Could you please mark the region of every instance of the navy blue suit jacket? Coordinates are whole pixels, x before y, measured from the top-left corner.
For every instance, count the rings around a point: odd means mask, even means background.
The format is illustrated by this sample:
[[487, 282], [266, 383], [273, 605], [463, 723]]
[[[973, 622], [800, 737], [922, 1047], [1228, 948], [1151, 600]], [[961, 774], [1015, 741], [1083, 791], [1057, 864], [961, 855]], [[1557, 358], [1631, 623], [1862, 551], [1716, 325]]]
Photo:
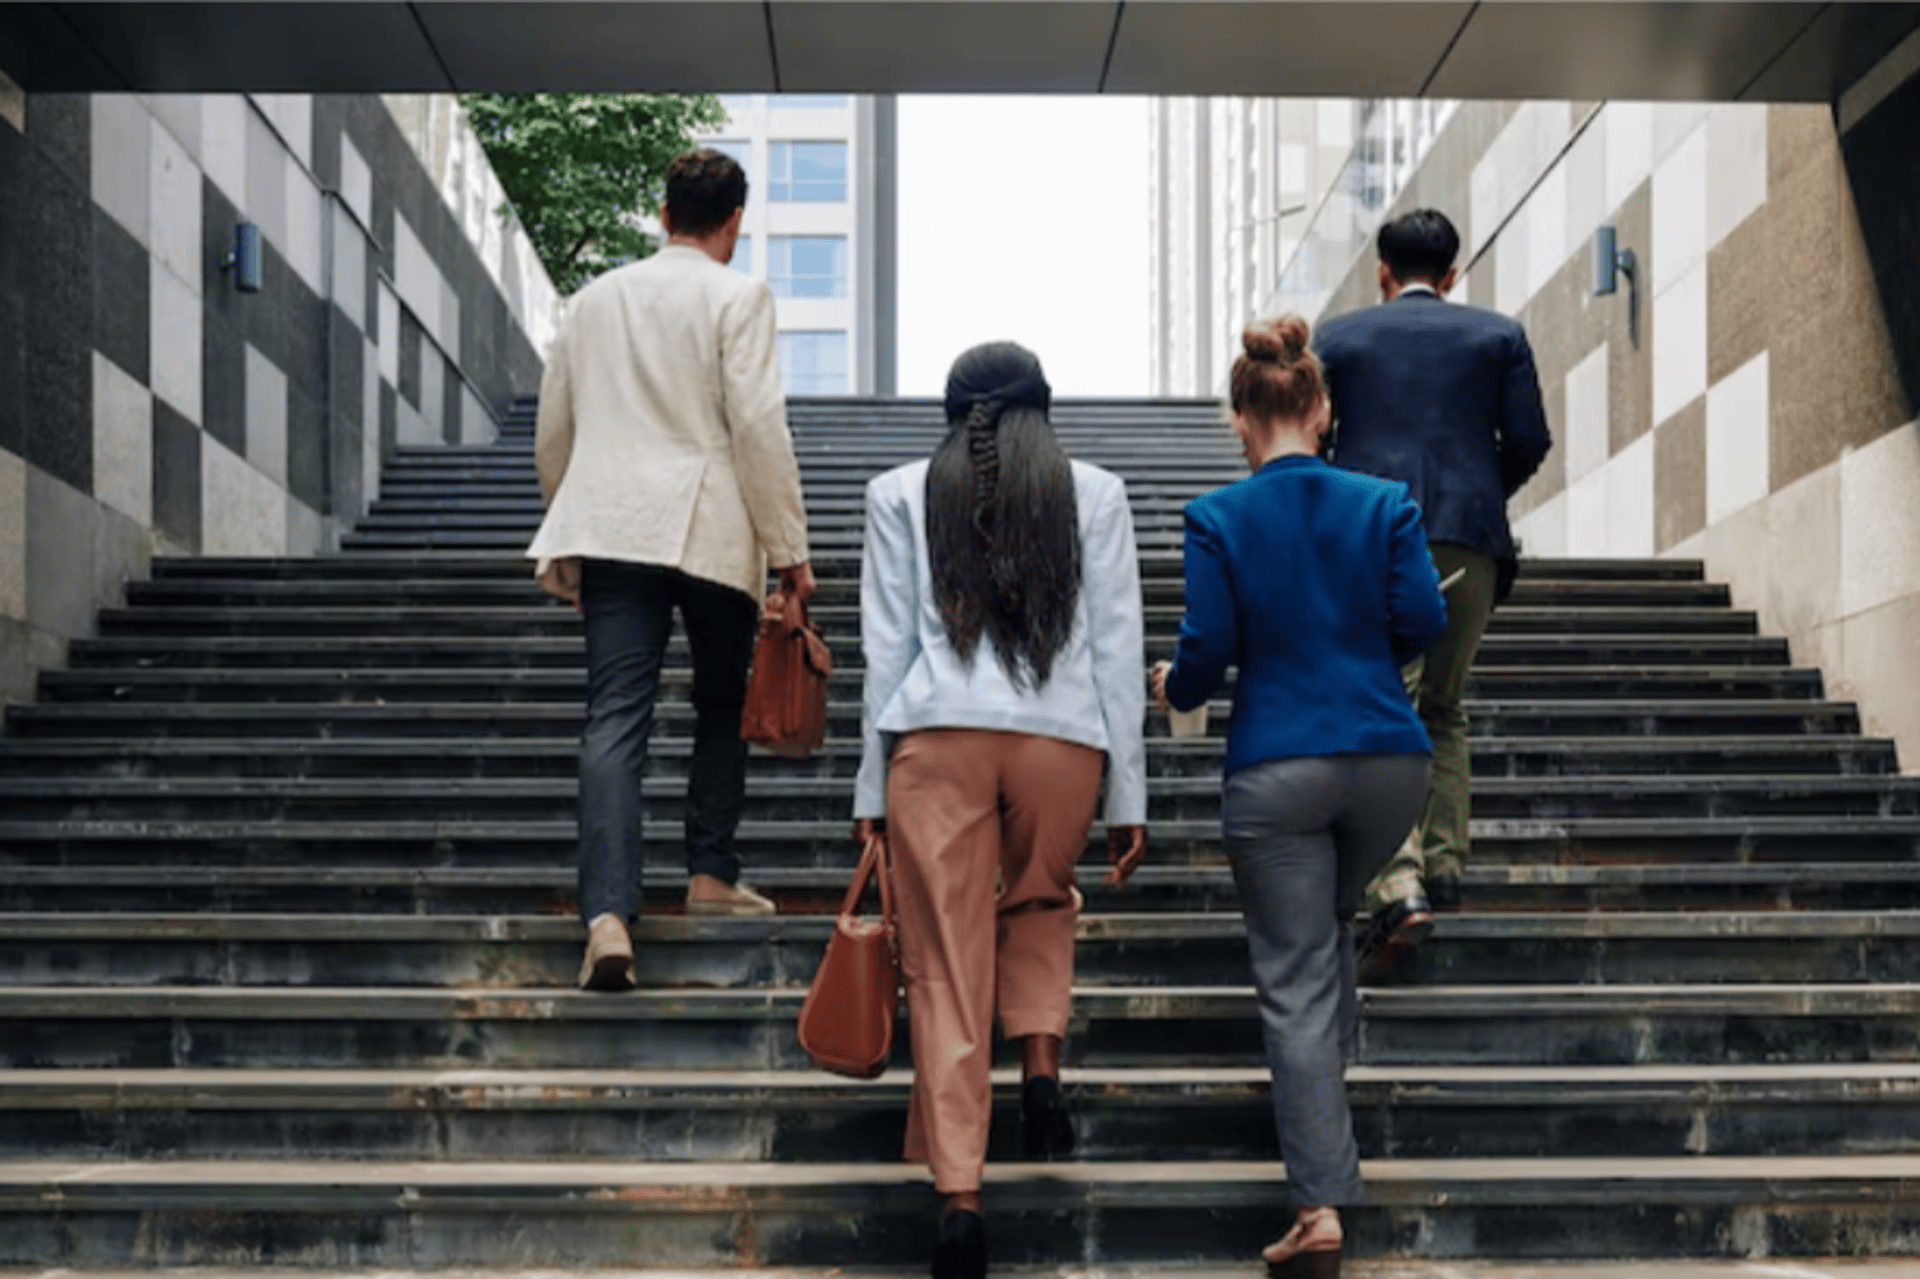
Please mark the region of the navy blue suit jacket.
[[1446, 609], [1419, 512], [1404, 486], [1341, 471], [1314, 457], [1290, 456], [1272, 461], [1252, 476], [1196, 499], [1185, 508], [1185, 614], [1166, 688], [1169, 703], [1184, 710], [1199, 705], [1221, 686], [1229, 667], [1238, 666], [1225, 773], [1273, 759], [1324, 755], [1429, 753], [1430, 741], [1403, 684], [1400, 667], [1426, 650], [1445, 628]]
[[1536, 470], [1552, 445], [1532, 351], [1521, 324], [1497, 312], [1448, 302], [1418, 290], [1389, 302], [1328, 320], [1320, 326], [1313, 345], [1326, 370], [1335, 421], [1332, 461], [1339, 467], [1405, 483], [1423, 511], [1430, 540], [1460, 544], [1501, 562], [1501, 595], [1511, 585], [1515, 554], [1505, 504]]

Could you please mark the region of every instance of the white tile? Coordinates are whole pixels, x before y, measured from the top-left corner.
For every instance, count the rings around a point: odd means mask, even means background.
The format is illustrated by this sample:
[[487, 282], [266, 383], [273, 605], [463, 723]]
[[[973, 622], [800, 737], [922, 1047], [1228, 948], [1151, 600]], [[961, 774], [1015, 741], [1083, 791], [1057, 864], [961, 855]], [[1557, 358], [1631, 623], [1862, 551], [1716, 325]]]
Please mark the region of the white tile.
[[1707, 389], [1707, 290], [1705, 262], [1700, 262], [1654, 300], [1652, 332], [1653, 349], [1653, 419], [1657, 426]]
[[1530, 274], [1529, 253], [1531, 248], [1528, 211], [1524, 206], [1507, 225], [1493, 244], [1495, 259], [1495, 309], [1505, 314], [1514, 315], [1524, 306], [1530, 294], [1528, 288]]
[[1607, 142], [1610, 113], [1603, 110], [1575, 144], [1564, 163], [1566, 171], [1566, 224], [1563, 242], [1566, 254], [1584, 253], [1595, 226], [1608, 220], [1610, 209], [1606, 196]]
[[1528, 201], [1526, 216], [1528, 241], [1527, 256], [1528, 275], [1526, 293], [1529, 300], [1538, 294], [1564, 264], [1567, 256], [1567, 170], [1564, 164], [1555, 166], [1543, 179]]
[[1353, 142], [1354, 103], [1343, 99], [1319, 99], [1318, 103], [1317, 140], [1320, 144], [1345, 148]]
[[313, 98], [304, 94], [279, 94], [279, 107], [275, 121], [285, 143], [304, 166], [312, 167], [313, 114]]
[[372, 223], [371, 184], [370, 167], [348, 137], [343, 134], [340, 140], [341, 154], [341, 192], [343, 200], [353, 211], [362, 223], [370, 227]]
[[402, 445], [436, 445], [444, 442], [437, 432], [431, 429], [420, 413], [403, 396], [397, 398], [396, 427], [396, 443]]
[[262, 473], [281, 485], [287, 482], [288, 430], [288, 380], [275, 363], [251, 345], [247, 343], [245, 385], [247, 459]]
[[1611, 557], [1644, 558], [1653, 556], [1655, 543], [1654, 436], [1648, 432], [1623, 449], [1605, 467], [1607, 498], [1607, 552]]
[[368, 279], [367, 266], [367, 241], [359, 225], [342, 205], [331, 205], [327, 214], [333, 221], [332, 243], [333, 263], [332, 299], [353, 323], [364, 332], [368, 329], [367, 308]]
[[441, 273], [403, 215], [396, 211], [394, 218], [394, 243], [393, 250], [395, 291], [427, 332], [439, 338], [441, 330], [439, 310], [443, 291]]
[[1798, 636], [1832, 624], [1840, 617], [1842, 569], [1841, 550], [1842, 467], [1836, 464], [1823, 467], [1764, 499], [1769, 547], [1769, 582], [1759, 602], [1763, 632]]
[[206, 174], [243, 215], [247, 208], [247, 170], [246, 161], [247, 121], [250, 111], [245, 98], [239, 95], [206, 95], [201, 100], [201, 163]]
[[26, 94], [19, 84], [6, 75], [4, 71], [0, 71], [0, 121], [11, 127], [17, 132], [24, 132], [26, 127]]
[[1609, 554], [1607, 473], [1603, 469], [1569, 485], [1564, 495], [1566, 499], [1566, 554], [1575, 557], [1603, 557]]
[[156, 119], [151, 125], [149, 192], [150, 247], [157, 261], [164, 263], [198, 297], [201, 291], [204, 265], [201, 260], [203, 236], [201, 173], [179, 141]]
[[138, 97], [130, 94], [100, 94], [91, 96], [90, 155], [92, 198], [144, 246], [149, 244], [151, 119]]
[[1706, 519], [1711, 525], [1769, 494], [1769, 420], [1768, 355], [1764, 351], [1708, 390], [1706, 409]]
[[1846, 455], [1841, 462], [1841, 612], [1850, 616], [1920, 591], [1920, 500], [1920, 426], [1908, 425]]
[[1652, 173], [1652, 107], [1646, 103], [1619, 102], [1609, 104], [1605, 109], [1606, 125], [1606, 169], [1605, 202], [1608, 213], [1615, 211]]
[[152, 447], [153, 425], [151, 396], [143, 385], [96, 350], [92, 357], [93, 442], [93, 495], [99, 501], [146, 525], [152, 522], [153, 456]]
[[462, 330], [460, 320], [460, 298], [452, 284], [443, 277], [441, 281], [442, 294], [439, 309], [439, 330], [437, 338], [443, 350], [451, 360], [457, 363], [462, 359]]
[[428, 429], [436, 440], [445, 440], [447, 364], [444, 358], [431, 342], [423, 342], [421, 356], [421, 396], [420, 411]]
[[1716, 108], [1706, 125], [1708, 185], [1707, 200], [1707, 248], [1712, 248], [1765, 202], [1767, 191], [1768, 151], [1767, 121], [1770, 108], [1763, 104], [1733, 104]]
[[1514, 531], [1521, 544], [1521, 553], [1530, 558], [1558, 558], [1568, 554], [1568, 495], [1562, 492], [1537, 508], [1517, 524]]
[[388, 384], [397, 387], [399, 383], [399, 312], [398, 299], [390, 287], [383, 280], [378, 287], [378, 320], [379, 368], [381, 375]]
[[322, 277], [322, 198], [318, 187], [301, 166], [290, 162], [284, 165], [286, 226], [283, 251], [290, 266], [317, 296], [325, 296], [326, 284]]
[[174, 93], [153, 94], [147, 98], [147, 105], [157, 123], [166, 130], [194, 164], [198, 166], [203, 135], [203, 105], [199, 95]]
[[276, 134], [259, 114], [249, 109], [246, 119], [246, 164], [247, 196], [244, 208], [248, 219], [258, 224], [265, 239], [285, 253], [287, 248], [286, 206], [288, 181], [286, 171], [290, 161]]
[[461, 390], [461, 443], [472, 445], [492, 444], [498, 432], [490, 414], [483, 403], [470, 387], [463, 384]]
[[286, 554], [288, 516], [286, 491], [209, 435], [202, 439], [202, 553], [209, 556], [282, 556]]
[[203, 416], [202, 384], [203, 370], [203, 310], [201, 298], [157, 259], [153, 259], [150, 274], [150, 379], [153, 391], [189, 421], [200, 424]]
[[27, 464], [18, 454], [0, 448], [0, 617], [21, 620], [28, 616], [27, 575], [28, 548], [27, 543], [28, 509]]
[[1707, 250], [1707, 131], [1697, 129], [1656, 169], [1653, 181], [1652, 238], [1652, 286], [1656, 295], [1702, 260]]
[[379, 496], [381, 469], [380, 373], [378, 363], [378, 349], [373, 343], [367, 342], [364, 356], [364, 380], [362, 430], [362, 475], [364, 500], [369, 504]]
[[1579, 480], [1602, 466], [1610, 456], [1609, 415], [1609, 343], [1603, 342], [1568, 373], [1565, 383], [1566, 464], [1568, 481]]
[[298, 557], [310, 557], [326, 549], [326, 525], [323, 517], [298, 499], [290, 497], [286, 501], [287, 517], [286, 554]]

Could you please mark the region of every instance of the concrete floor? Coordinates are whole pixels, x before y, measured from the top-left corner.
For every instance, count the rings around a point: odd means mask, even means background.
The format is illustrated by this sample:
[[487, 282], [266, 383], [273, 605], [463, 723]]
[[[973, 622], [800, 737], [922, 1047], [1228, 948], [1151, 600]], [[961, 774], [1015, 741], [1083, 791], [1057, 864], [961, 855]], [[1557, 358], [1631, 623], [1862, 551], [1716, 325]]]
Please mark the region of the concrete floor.
[[[1777, 1260], [1736, 1262], [1676, 1260], [1549, 1263], [1487, 1262], [1350, 1262], [1343, 1269], [1351, 1279], [1920, 1279], [1920, 1257], [1869, 1261]], [[661, 1269], [534, 1271], [497, 1270], [363, 1271], [358, 1272], [187, 1269], [126, 1272], [58, 1270], [0, 1270], [0, 1279], [365, 1279], [920, 1279], [925, 1271], [899, 1272], [830, 1269], [716, 1270], [671, 1270]], [[1244, 1267], [1111, 1267], [1007, 1268], [989, 1272], [1010, 1279], [1257, 1279], [1262, 1270], [1251, 1264]]]

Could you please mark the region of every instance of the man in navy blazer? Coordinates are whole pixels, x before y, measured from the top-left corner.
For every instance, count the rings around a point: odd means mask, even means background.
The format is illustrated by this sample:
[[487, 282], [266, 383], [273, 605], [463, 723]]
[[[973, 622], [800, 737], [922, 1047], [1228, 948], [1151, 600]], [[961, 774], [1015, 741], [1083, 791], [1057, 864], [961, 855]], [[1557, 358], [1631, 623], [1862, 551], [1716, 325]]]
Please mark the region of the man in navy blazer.
[[1511, 590], [1517, 565], [1505, 504], [1546, 458], [1551, 441], [1530, 344], [1520, 323], [1496, 312], [1445, 301], [1457, 278], [1458, 233], [1442, 212], [1421, 208], [1387, 223], [1377, 236], [1382, 304], [1326, 321], [1314, 343], [1324, 367], [1336, 422], [1332, 461], [1340, 467], [1406, 483], [1423, 510], [1429, 547], [1442, 578], [1464, 571], [1449, 591], [1447, 627], [1441, 638], [1406, 670], [1407, 685], [1433, 742], [1434, 758], [1427, 804], [1419, 825], [1367, 891], [1371, 925], [1361, 940], [1365, 973], [1376, 980], [1390, 975], [1405, 951], [1429, 935], [1433, 911], [1459, 908], [1460, 876], [1469, 852], [1470, 762], [1463, 698], [1468, 674], [1495, 604]]

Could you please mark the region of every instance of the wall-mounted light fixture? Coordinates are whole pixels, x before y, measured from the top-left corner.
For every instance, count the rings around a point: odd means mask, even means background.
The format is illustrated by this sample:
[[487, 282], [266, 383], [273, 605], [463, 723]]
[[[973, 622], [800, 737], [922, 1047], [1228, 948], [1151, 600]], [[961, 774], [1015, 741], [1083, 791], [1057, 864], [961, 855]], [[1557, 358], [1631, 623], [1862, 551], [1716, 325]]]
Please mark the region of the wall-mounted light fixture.
[[1595, 296], [1613, 295], [1617, 289], [1617, 275], [1624, 274], [1631, 284], [1635, 279], [1637, 266], [1635, 254], [1631, 249], [1618, 249], [1617, 244], [1617, 229], [1611, 225], [1602, 225], [1596, 228], [1593, 244], [1593, 292]]
[[262, 252], [259, 226], [250, 222], [242, 222], [235, 225], [234, 248], [222, 257], [220, 265], [222, 271], [232, 271], [236, 290], [245, 293], [258, 293], [262, 286]]

